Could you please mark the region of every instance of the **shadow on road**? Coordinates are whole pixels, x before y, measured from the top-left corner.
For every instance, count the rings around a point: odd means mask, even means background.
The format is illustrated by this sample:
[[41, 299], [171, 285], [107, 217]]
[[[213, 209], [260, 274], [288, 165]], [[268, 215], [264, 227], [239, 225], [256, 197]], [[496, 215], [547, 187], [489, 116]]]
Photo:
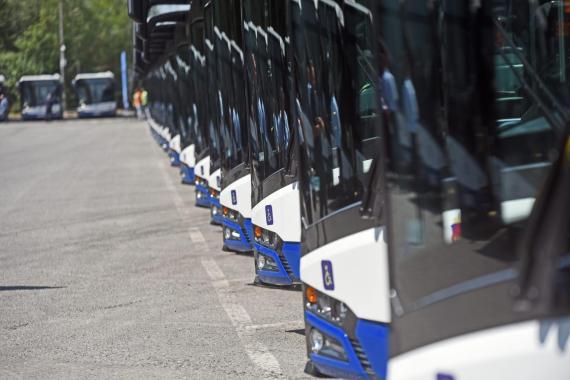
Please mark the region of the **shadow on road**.
[[59, 289], [64, 288], [66, 287], [56, 286], [0, 286], [0, 292], [5, 291], [9, 291], [30, 290], [35, 290], [54, 289]]

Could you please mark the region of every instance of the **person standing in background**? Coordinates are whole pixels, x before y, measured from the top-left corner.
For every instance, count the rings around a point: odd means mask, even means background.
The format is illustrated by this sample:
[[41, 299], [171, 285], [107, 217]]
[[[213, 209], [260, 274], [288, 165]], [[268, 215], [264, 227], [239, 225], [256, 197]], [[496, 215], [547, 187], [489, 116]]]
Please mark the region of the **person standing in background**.
[[133, 98], [133, 106], [135, 107], [137, 119], [141, 120], [143, 119], [141, 105], [141, 98], [142, 92], [139, 87], [134, 91]]
[[9, 102], [7, 96], [2, 92], [0, 92], [0, 121], [6, 121], [8, 120], [9, 106]]
[[142, 89], [141, 96], [141, 102], [142, 108], [143, 118], [146, 119], [146, 115], [148, 102], [148, 92], [146, 89]]

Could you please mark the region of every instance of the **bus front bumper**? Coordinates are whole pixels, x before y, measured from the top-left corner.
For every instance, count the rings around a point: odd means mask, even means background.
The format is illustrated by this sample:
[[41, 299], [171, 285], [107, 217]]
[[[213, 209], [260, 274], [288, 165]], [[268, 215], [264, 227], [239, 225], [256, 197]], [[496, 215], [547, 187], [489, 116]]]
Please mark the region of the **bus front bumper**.
[[253, 238], [253, 228], [251, 219], [243, 219], [243, 226], [225, 217], [223, 218], [224, 236], [224, 246], [232, 251], [243, 252], [249, 252], [253, 251], [252, 236]]
[[211, 215], [211, 219], [210, 220], [211, 224], [218, 225], [222, 225], [223, 223], [223, 218], [221, 204], [220, 205], [220, 200], [214, 197], [210, 196], [209, 199]]
[[173, 149], [169, 147], [168, 154], [171, 166], [176, 167], [180, 166], [180, 162], [179, 153]]
[[[320, 374], [339, 378], [378, 379], [385, 379], [387, 371], [388, 351], [388, 325], [381, 323], [357, 319], [354, 333], [355, 337], [351, 338], [342, 328], [309, 311], [305, 311], [305, 334], [307, 338], [307, 347], [311, 364]], [[326, 342], [318, 352], [313, 352], [311, 342], [312, 330], [318, 331]]]
[[[256, 275], [259, 280], [264, 284], [273, 285], [288, 286], [300, 283], [299, 267], [300, 263], [301, 244], [297, 243], [283, 242], [280, 252], [256, 243], [254, 245], [254, 252]], [[268, 269], [260, 268], [259, 263], [260, 256], [264, 256], [266, 263], [268, 259], [273, 262], [272, 269]]]
[[189, 166], [183, 162], [181, 162], [180, 167], [181, 181], [183, 184], [192, 185], [194, 184], [195, 178], [194, 168]]
[[196, 196], [195, 205], [199, 207], [205, 207], [209, 208], [210, 206], [210, 200], [208, 188], [204, 186], [197, 184], [195, 186], [195, 194]]

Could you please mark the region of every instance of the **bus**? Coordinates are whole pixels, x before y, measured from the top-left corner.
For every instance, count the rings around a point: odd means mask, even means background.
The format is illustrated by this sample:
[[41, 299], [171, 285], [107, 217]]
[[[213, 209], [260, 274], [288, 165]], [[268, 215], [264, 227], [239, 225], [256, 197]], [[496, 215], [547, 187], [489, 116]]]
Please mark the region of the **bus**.
[[[390, 306], [386, 295], [389, 287], [385, 220], [382, 214], [369, 218], [369, 210], [376, 210], [373, 194], [378, 190], [374, 178], [382, 166], [381, 111], [377, 95], [378, 77], [375, 50], [374, 20], [371, 8], [373, 1], [290, 0], [291, 38], [294, 53], [295, 111], [299, 132], [299, 180], [302, 228], [302, 256], [300, 262], [300, 272], [303, 288], [305, 331], [309, 361], [305, 369], [308, 373], [341, 377], [369, 377], [371, 366], [383, 378], [385, 373], [386, 358], [382, 355], [387, 345]], [[359, 356], [366, 349], [371, 349], [375, 355], [363, 360]]]
[[191, 50], [190, 45], [188, 41], [178, 47], [176, 56], [177, 64], [177, 79], [174, 84], [178, 94], [179, 103], [180, 134], [180, 147], [179, 162], [181, 181], [182, 184], [193, 185], [195, 179], [194, 175], [195, 165], [195, 143], [196, 137], [194, 130], [196, 121], [193, 112], [193, 93], [190, 88], [191, 78]]
[[207, 97], [207, 128], [209, 139], [209, 154], [208, 171], [205, 171], [204, 186], [207, 190], [207, 194], [203, 194], [208, 200], [210, 211], [210, 223], [216, 225], [223, 225], [222, 211], [220, 202], [221, 182], [222, 143], [220, 134], [222, 129], [225, 129], [224, 105], [221, 91], [222, 87], [221, 83], [222, 79], [218, 67], [218, 52], [216, 46], [222, 42], [217, 41], [222, 37], [216, 25], [221, 16], [217, 10], [213, 1], [209, 1], [204, 6], [204, 35], [205, 65], [207, 84], [204, 93]]
[[63, 108], [61, 103], [62, 89], [61, 79], [59, 74], [52, 75], [26, 75], [21, 77], [18, 84], [20, 94], [21, 116], [23, 120], [54, 119], [63, 119]]
[[210, 87], [208, 79], [207, 52], [210, 48], [211, 42], [205, 39], [206, 17], [213, 17], [210, 12], [207, 15], [204, 2], [198, 2], [192, 9], [190, 18], [191, 26], [191, 38], [192, 42], [191, 49], [192, 64], [191, 68], [192, 78], [192, 91], [194, 95], [193, 110], [195, 117], [197, 134], [195, 153], [195, 206], [210, 208], [210, 194], [209, 181], [211, 160], [216, 161], [217, 151], [216, 138], [210, 133], [213, 128], [210, 109]]
[[115, 88], [116, 84], [114, 74], [108, 70], [107, 72], [91, 73], [82, 73], [76, 75], [72, 82], [74, 88], [78, 99], [78, 104], [77, 113], [79, 118], [92, 117], [116, 116], [117, 105], [115, 97]]
[[288, 29], [288, 2], [269, 0], [258, 1], [244, 0], [243, 13], [246, 76], [248, 105], [247, 114], [250, 138], [252, 220], [254, 236], [254, 255], [256, 275], [255, 283], [284, 286], [299, 284], [299, 266], [301, 250], [301, 227], [299, 193], [297, 175], [296, 144], [292, 127], [293, 121], [290, 110], [290, 87]]
[[214, 27], [216, 59], [217, 59], [218, 99], [220, 109], [219, 118], [220, 163], [221, 185], [220, 198], [221, 214], [223, 225], [223, 249], [241, 252], [252, 252], [251, 197], [251, 180], [249, 160], [249, 148], [248, 133], [245, 115], [246, 107], [242, 29], [243, 27], [241, 15], [242, 0], [231, 0], [229, 1], [217, 1], [213, 3], [215, 13], [217, 17]]
[[[309, 228], [303, 230], [304, 255], [301, 260], [309, 373], [343, 377], [410, 379], [567, 379], [570, 369], [567, 331], [570, 321], [569, 136], [570, 98], [567, 90], [568, 60], [566, 22], [568, 9], [562, 1], [500, 0], [473, 2], [442, 1], [438, 2], [387, 0], [378, 2], [346, 1], [338, 4], [334, 26], [343, 25], [344, 65], [365, 71], [377, 69], [375, 91], [381, 112], [374, 117], [382, 127], [375, 133], [380, 144], [359, 185], [336, 190], [322, 185], [328, 175], [335, 172], [334, 149], [328, 159], [302, 160], [300, 173], [309, 173], [301, 183], [303, 217], [308, 217]], [[372, 113], [365, 111], [370, 101], [359, 78], [355, 87], [358, 103], [339, 110], [343, 127], [351, 125], [342, 115], [356, 111], [358, 129], [348, 135], [358, 144]], [[319, 207], [342, 206], [325, 215], [325, 221], [350, 210], [336, 199], [346, 200], [358, 193], [355, 218], [342, 217], [342, 237], [324, 226], [312, 235], [310, 221], [323, 222]], [[322, 29], [334, 15], [326, 16], [320, 0], [315, 21]], [[324, 162], [324, 174], [311, 179], [311, 162]], [[313, 2], [292, 1], [293, 9], [302, 3], [302, 16]], [[366, 27], [353, 18], [371, 15]], [[348, 153], [357, 158], [367, 156], [354, 147]], [[322, 39], [335, 33], [321, 33], [321, 46], [333, 46]], [[303, 158], [322, 150], [310, 148]], [[359, 41], [368, 41], [370, 55]], [[359, 75], [349, 74], [352, 84]], [[307, 28], [305, 34], [320, 28]], [[349, 41], [356, 42], [353, 52]], [[318, 129], [310, 125], [302, 130]]]

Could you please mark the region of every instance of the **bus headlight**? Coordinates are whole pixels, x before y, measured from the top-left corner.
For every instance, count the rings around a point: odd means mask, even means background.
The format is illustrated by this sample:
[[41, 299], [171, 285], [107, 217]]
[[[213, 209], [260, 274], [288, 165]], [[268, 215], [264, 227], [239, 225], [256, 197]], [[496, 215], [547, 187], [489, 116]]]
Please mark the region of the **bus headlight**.
[[304, 295], [306, 307], [307, 309], [318, 316], [323, 318], [337, 325], [343, 325], [347, 317], [349, 310], [347, 306], [342, 302], [320, 292], [310, 286], [306, 286]]
[[259, 270], [272, 271], [278, 271], [277, 263], [276, 263], [274, 259], [268, 256], [258, 253], [257, 256], [257, 269]]
[[212, 188], [210, 188], [210, 196], [217, 200], [219, 200], [219, 191], [216, 190]]
[[258, 226], [254, 226], [254, 236], [255, 242], [265, 247], [271, 248], [276, 251], [280, 244], [280, 239], [276, 233], [265, 229]]
[[241, 218], [241, 217], [240, 213], [225, 206], [222, 208], [223, 216], [234, 222], [239, 223]]
[[313, 328], [310, 332], [310, 341], [311, 351], [315, 353], [319, 353], [323, 347], [324, 343], [324, 336], [317, 330]]
[[204, 179], [198, 176], [196, 176], [195, 179], [195, 185], [198, 186], [207, 187], [207, 181]]
[[331, 357], [338, 360], [347, 361], [347, 355], [345, 350], [341, 343], [335, 339], [324, 334], [315, 328], [310, 329], [309, 342], [310, 348], [313, 353], [326, 356]]

